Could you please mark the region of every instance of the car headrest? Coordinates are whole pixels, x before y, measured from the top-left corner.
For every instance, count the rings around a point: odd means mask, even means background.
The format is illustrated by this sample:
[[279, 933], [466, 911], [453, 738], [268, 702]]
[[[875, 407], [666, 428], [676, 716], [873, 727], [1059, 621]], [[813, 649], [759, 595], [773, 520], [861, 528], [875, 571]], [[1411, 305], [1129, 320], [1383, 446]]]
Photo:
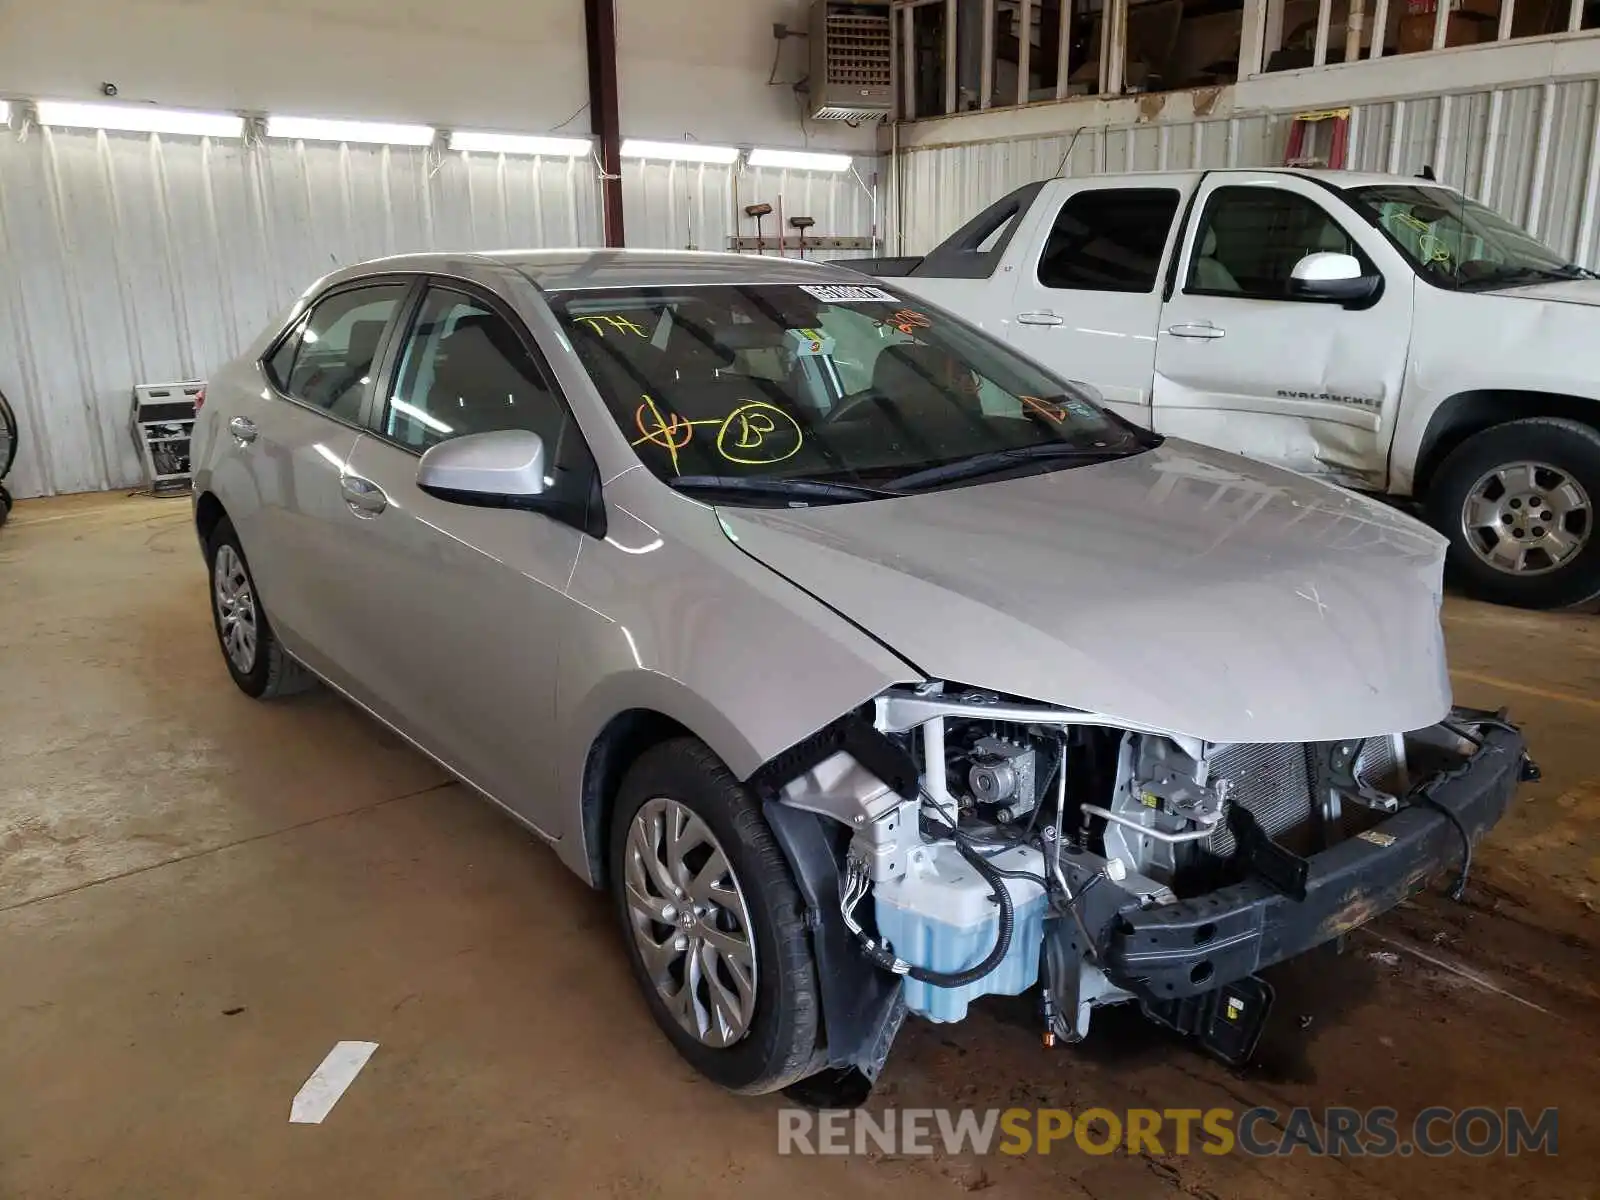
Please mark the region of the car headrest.
[[933, 392], [948, 396], [970, 396], [977, 393], [978, 383], [973, 371], [940, 348], [915, 344], [901, 344], [888, 347], [880, 353], [874, 367], [873, 390], [892, 400]]
[[1328, 220], [1324, 224], [1318, 238], [1318, 249], [1322, 251], [1345, 253], [1349, 251], [1350, 239], [1334, 221]]
[[1203, 236], [1200, 251], [1201, 257], [1214, 257], [1216, 253], [1218, 244], [1215, 230], [1208, 226]]
[[364, 370], [371, 365], [376, 356], [378, 346], [387, 323], [384, 319], [358, 320], [351, 324], [347, 348], [348, 361], [352, 367], [360, 367]]

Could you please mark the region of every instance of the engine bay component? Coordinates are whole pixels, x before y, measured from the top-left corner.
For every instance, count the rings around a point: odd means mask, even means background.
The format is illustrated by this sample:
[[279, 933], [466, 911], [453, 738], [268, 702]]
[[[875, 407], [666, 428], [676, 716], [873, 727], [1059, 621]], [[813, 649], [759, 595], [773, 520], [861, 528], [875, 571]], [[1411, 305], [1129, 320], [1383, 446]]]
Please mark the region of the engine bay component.
[[[1000, 914], [989, 882], [977, 873], [952, 843], [919, 846], [910, 853], [907, 871], [898, 878], [878, 884], [874, 890], [876, 927], [896, 956], [942, 973], [957, 973], [980, 961], [996, 943]], [[981, 979], [951, 989], [912, 979], [904, 987], [908, 1010], [940, 1023], [963, 1020], [973, 999], [986, 994], [1020, 995], [1038, 981], [1046, 891], [1041, 880], [1004, 876], [1003, 885], [1009, 891], [1014, 916], [1009, 948], [997, 966]], [[1044, 863], [1041, 853], [1030, 846], [1017, 846], [986, 857], [996, 869], [1038, 875]]]
[[866, 962], [899, 978], [905, 1009], [935, 1022], [961, 1021], [981, 995], [1022, 993], [1038, 983], [1047, 1044], [1086, 1037], [1095, 1007], [1136, 1001], [1151, 1019], [1191, 1035], [1220, 1057], [1237, 1062], [1252, 1050], [1271, 997], [1254, 972], [1319, 944], [1401, 901], [1496, 822], [1528, 767], [1521, 734], [1500, 715], [1458, 710], [1430, 729], [1338, 742], [1290, 744], [1216, 743], [1124, 725], [1102, 715], [1026, 704], [1007, 697], [935, 683], [890, 690], [875, 702], [873, 757], [899, 766], [892, 787], [835, 741], [819, 744], [790, 765], [776, 801], [830, 818], [852, 832], [834, 843], [842, 855], [839, 916]]
[[1036, 750], [1024, 742], [996, 736], [985, 736], [978, 739], [969, 756], [968, 783], [975, 802], [997, 806], [996, 818], [1004, 824], [1027, 816], [1036, 807]]

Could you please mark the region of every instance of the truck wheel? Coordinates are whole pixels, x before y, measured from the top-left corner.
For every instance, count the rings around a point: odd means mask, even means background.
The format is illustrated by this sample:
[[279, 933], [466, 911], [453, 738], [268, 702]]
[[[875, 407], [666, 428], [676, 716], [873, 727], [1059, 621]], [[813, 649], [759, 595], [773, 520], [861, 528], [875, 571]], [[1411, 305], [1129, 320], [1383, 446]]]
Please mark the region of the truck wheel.
[[819, 1030], [819, 1000], [803, 905], [787, 863], [751, 795], [705, 745], [688, 737], [656, 745], [639, 758], [623, 780], [610, 828], [609, 863], [613, 895], [633, 971], [655, 1019], [681, 1056], [706, 1077], [726, 1088], [748, 1094], [776, 1091], [811, 1073]]
[[1538, 417], [1510, 422], [1478, 433], [1456, 448], [1439, 468], [1425, 502], [1430, 523], [1451, 540], [1448, 562], [1452, 574], [1470, 593], [1484, 600], [1527, 608], [1554, 609], [1586, 605], [1600, 597], [1600, 536], [1595, 535], [1600, 503], [1600, 431], [1574, 420]]

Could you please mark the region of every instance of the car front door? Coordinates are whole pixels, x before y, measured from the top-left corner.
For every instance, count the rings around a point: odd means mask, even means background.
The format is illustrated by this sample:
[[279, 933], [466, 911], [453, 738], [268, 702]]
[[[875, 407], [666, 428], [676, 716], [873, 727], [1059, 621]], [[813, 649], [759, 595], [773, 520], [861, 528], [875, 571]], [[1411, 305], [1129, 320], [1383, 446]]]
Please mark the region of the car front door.
[[393, 279], [341, 287], [320, 297], [271, 349], [261, 363], [266, 385], [259, 398], [232, 416], [224, 436], [231, 438], [230, 453], [242, 461], [252, 496], [228, 496], [227, 503], [266, 610], [286, 649], [318, 673], [342, 686], [349, 678], [349, 625], [353, 617], [341, 560], [340, 539], [348, 514], [341, 495], [340, 475], [359, 438], [376, 362], [414, 281]]
[[1111, 409], [1142, 426], [1150, 427], [1151, 384], [1156, 350], [1155, 335], [1162, 308], [1158, 280], [1182, 197], [1176, 186], [1098, 186], [1091, 183], [1071, 193], [1055, 212], [1039, 253], [1025, 257], [1019, 267], [1008, 337], [1016, 347], [1060, 376], [1093, 385]]
[[[1155, 429], [1356, 487], [1380, 491], [1387, 485], [1387, 448], [1393, 435], [1410, 339], [1414, 281], [1409, 270], [1392, 270], [1393, 253], [1376, 230], [1352, 218], [1339, 198], [1309, 179], [1284, 174], [1214, 173], [1201, 188], [1174, 289], [1161, 314], [1153, 409]], [[1301, 260], [1317, 251], [1352, 255], [1366, 273], [1385, 276], [1377, 296], [1349, 304], [1299, 298], [1291, 287], [1291, 273]]]
[[441, 284], [429, 287], [392, 359], [387, 390], [350, 458], [344, 481], [346, 566], [368, 598], [354, 653], [367, 704], [459, 774], [547, 834], [561, 834], [547, 807], [554, 792], [554, 689], [567, 586], [586, 534], [555, 517], [528, 511], [471, 506], [439, 499], [416, 486], [419, 458], [428, 448], [454, 436], [508, 429], [528, 429], [542, 436], [551, 468], [550, 494], [587, 486], [594, 467], [580, 433], [518, 318], [487, 292]]

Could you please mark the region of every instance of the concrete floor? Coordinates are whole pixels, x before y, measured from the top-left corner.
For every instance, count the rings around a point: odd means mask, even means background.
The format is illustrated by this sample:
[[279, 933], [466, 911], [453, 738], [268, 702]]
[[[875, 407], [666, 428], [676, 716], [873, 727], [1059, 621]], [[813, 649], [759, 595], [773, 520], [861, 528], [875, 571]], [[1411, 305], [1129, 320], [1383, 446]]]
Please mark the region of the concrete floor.
[[[1560, 1156], [1494, 1160], [1314, 1160], [1061, 1154], [1045, 1158], [778, 1158], [776, 1098], [737, 1099], [700, 1082], [658, 1036], [630, 980], [605, 902], [564, 871], [550, 852], [362, 715], [325, 692], [267, 706], [247, 700], [230, 684], [211, 636], [204, 577], [183, 502], [100, 496], [22, 503], [0, 535], [0, 1197], [696, 1195], [935, 1196], [966, 1190], [1058, 1197], [1386, 1197], [1418, 1192], [1592, 1196], [1600, 1129], [1589, 1086], [1600, 1045], [1600, 743], [1600, 627], [1593, 618], [1526, 614], [1452, 601], [1445, 612], [1460, 700], [1513, 708], [1546, 772], [1485, 847], [1465, 906], [1427, 896], [1350, 937], [1345, 948], [1275, 973], [1281, 1001], [1257, 1065], [1232, 1072], [1132, 1021], [1105, 1020], [1085, 1049], [1040, 1051], [1028, 1001], [989, 1002], [958, 1027], [907, 1026], [873, 1101], [874, 1106], [1236, 1107], [1346, 1104], [1562, 1106]], [[324, 1125], [289, 1125], [289, 1099], [337, 1039], [376, 1040], [381, 1048]]]

